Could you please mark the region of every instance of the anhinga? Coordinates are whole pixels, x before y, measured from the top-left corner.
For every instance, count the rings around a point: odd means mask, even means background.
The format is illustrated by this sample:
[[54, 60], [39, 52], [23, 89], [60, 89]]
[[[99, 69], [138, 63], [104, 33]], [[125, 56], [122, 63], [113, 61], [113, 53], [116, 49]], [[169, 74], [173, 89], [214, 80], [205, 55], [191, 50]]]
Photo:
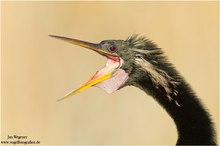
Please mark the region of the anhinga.
[[170, 63], [168, 62], [161, 49], [151, 41], [142, 36], [134, 35], [125, 40], [105, 40], [97, 44], [87, 42], [75, 39], [59, 36], [49, 35], [52, 37], [66, 41], [70, 43], [84, 47], [93, 50], [107, 58], [107, 62], [105, 67], [97, 72], [91, 79], [78, 89], [71, 92], [59, 100], [64, 99], [85, 89], [92, 86], [96, 86], [105, 90], [106, 92], [111, 93], [126, 86], [133, 86], [137, 87], [153, 97], [169, 114], [173, 119], [177, 127], [178, 135], [177, 145], [216, 145], [215, 134], [212, 122], [208, 113], [204, 108], [199, 100], [193, 91], [187, 83]]

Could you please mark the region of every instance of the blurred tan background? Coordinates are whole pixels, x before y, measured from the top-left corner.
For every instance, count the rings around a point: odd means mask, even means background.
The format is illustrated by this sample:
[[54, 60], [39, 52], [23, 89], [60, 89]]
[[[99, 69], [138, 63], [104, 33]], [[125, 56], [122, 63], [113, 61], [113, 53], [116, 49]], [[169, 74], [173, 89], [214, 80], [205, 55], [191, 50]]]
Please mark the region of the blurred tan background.
[[1, 135], [2, 140], [6, 139], [8, 135], [25, 135], [32, 140], [40, 140], [42, 144], [150, 144], [175, 144], [177, 137], [176, 129], [172, 120], [164, 110], [149, 96], [139, 89], [132, 87], [127, 87], [112, 94], [108, 94], [98, 88], [90, 88], [83, 92], [61, 102], [56, 102], [56, 100], [85, 82], [88, 78], [105, 65], [106, 59], [94, 52], [48, 37], [49, 34], [67, 36], [93, 42], [99, 42], [106, 39], [125, 39], [132, 34], [143, 34], [161, 46], [170, 60], [190, 84], [210, 112], [218, 129], [218, 108], [219, 104], [218, 95], [218, 26], [218, 2], [2, 2], [1, 16], [2, 20], [2, 67], [1, 124], [2, 128]]

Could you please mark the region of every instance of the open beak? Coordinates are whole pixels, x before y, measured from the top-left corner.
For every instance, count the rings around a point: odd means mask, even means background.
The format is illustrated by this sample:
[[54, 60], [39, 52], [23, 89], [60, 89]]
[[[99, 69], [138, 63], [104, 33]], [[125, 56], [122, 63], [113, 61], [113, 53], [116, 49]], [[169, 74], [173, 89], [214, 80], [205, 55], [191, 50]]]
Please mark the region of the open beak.
[[118, 68], [120, 65], [120, 60], [118, 56], [111, 54], [102, 50], [99, 44], [96, 44], [79, 40], [65, 37], [52, 35], [48, 35], [50, 36], [67, 42], [90, 49], [91, 50], [95, 51], [100, 54], [108, 58], [108, 63], [107, 61], [106, 67], [99, 71], [88, 81], [80, 87], [77, 89], [67, 94], [63, 97], [57, 100], [59, 101], [67, 98], [86, 89], [99, 83], [112, 77], [113, 74], [116, 68]]

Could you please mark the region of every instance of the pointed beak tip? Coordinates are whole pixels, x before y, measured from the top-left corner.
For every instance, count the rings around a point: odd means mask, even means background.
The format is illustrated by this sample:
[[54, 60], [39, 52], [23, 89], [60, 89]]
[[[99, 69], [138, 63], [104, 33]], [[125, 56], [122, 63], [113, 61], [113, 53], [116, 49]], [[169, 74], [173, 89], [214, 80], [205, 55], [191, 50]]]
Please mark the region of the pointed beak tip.
[[61, 98], [62, 99], [57, 99], [56, 102], [59, 102], [63, 99]]
[[56, 102], [59, 102], [67, 98], [63, 97], [58, 99], [57, 98]]
[[57, 38], [59, 36], [53, 35], [49, 35], [47, 36]]

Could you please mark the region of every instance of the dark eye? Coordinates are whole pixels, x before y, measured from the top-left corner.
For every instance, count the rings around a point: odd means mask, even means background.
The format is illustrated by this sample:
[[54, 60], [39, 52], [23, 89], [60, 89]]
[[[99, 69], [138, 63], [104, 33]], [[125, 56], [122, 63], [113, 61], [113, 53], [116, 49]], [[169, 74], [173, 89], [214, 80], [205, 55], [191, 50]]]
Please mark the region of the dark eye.
[[111, 46], [107, 49], [111, 52], [114, 52], [118, 49], [114, 46]]

